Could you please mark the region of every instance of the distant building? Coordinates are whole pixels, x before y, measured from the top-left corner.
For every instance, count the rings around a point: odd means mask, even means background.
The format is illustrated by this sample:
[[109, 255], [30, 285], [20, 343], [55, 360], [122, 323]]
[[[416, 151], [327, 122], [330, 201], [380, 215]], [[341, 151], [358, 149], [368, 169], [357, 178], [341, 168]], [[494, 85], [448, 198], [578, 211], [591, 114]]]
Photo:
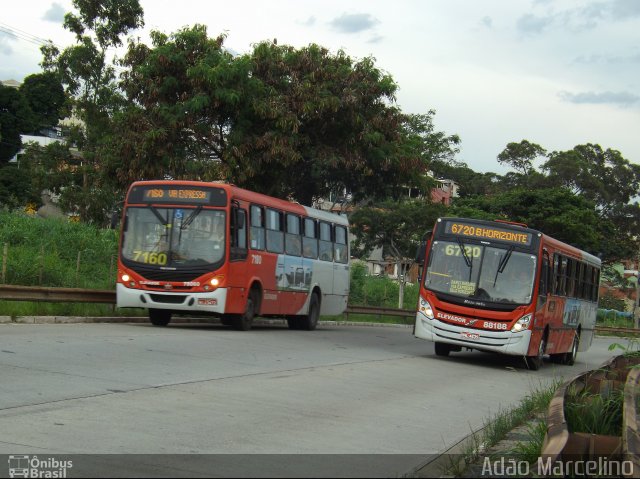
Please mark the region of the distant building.
[[4, 86], [13, 88], [18, 89], [21, 84], [21, 83], [15, 80], [11, 79], [9, 80], [0, 80], [0, 83]]

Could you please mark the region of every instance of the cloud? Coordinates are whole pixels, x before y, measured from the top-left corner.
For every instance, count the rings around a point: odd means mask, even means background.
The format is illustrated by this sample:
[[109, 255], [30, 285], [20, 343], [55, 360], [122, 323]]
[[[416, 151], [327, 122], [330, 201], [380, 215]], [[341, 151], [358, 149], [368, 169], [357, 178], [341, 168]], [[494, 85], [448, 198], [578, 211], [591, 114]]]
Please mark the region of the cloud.
[[553, 23], [553, 17], [549, 16], [545, 17], [539, 17], [532, 14], [526, 14], [518, 19], [517, 24], [517, 28], [521, 33], [526, 34], [539, 34], [543, 32], [547, 27]]
[[625, 107], [630, 106], [640, 101], [640, 96], [637, 95], [630, 92], [592, 92], [572, 93], [565, 91], [559, 93], [560, 98], [571, 103], [582, 104], [612, 104]]
[[626, 56], [614, 55], [608, 55], [594, 54], [587, 56], [582, 55], [577, 57], [573, 60], [573, 63], [586, 65], [591, 64], [620, 65], [629, 64], [640, 64], [640, 53]]
[[384, 37], [385, 36], [379, 35], [375, 35], [368, 40], [367, 43], [374, 44], [380, 43], [383, 41]]
[[59, 4], [54, 2], [51, 6], [45, 13], [42, 18], [44, 20], [56, 23], [63, 23], [64, 19], [65, 11], [63, 6]]
[[11, 55], [13, 53], [13, 49], [11, 43], [17, 40], [16, 35], [4, 29], [0, 25], [0, 52], [7, 55]]
[[488, 16], [486, 16], [481, 19], [481, 24], [485, 27], [489, 29], [490, 29], [493, 27], [492, 18]]
[[300, 22], [299, 23], [304, 26], [314, 26], [316, 23], [316, 17], [314, 16], [310, 16], [309, 18], [304, 21]]
[[334, 19], [330, 23], [334, 30], [343, 33], [356, 33], [370, 29], [380, 22], [369, 14], [343, 14], [342, 16]]
[[[595, 29], [599, 24], [609, 21], [618, 22], [640, 17], [640, 0], [610, 0], [589, 3], [585, 6], [559, 11], [548, 10], [547, 15], [537, 16], [531, 13], [525, 14], [518, 19], [516, 26], [520, 33], [527, 35], [538, 35], [550, 27], [555, 26], [575, 32]], [[549, 2], [545, 0], [534, 1], [534, 7], [546, 7]]]
[[625, 20], [632, 17], [640, 17], [640, 3], [636, 0], [614, 0], [609, 6], [610, 12], [613, 18], [617, 20]]

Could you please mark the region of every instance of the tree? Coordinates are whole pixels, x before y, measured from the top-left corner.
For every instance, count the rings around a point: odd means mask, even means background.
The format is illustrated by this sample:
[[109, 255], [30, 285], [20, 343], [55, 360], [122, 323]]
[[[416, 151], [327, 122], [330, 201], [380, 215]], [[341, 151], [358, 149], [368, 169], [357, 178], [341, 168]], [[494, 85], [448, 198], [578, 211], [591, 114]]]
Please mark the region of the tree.
[[227, 164], [225, 149], [228, 135], [241, 98], [250, 95], [244, 90], [249, 79], [247, 65], [233, 59], [232, 55], [223, 49], [224, 36], [212, 39], [207, 36], [206, 27], [197, 25], [179, 31], [169, 36], [156, 32], [151, 33], [152, 47], [131, 41], [122, 65], [130, 69], [123, 74], [122, 87], [132, 105], [116, 116], [113, 136], [104, 152], [110, 158], [110, 168], [123, 186], [139, 178], [212, 179], [231, 179], [228, 169], [221, 171]]
[[457, 201], [451, 210], [452, 216], [467, 216], [472, 213], [474, 218], [495, 219], [503, 219], [523, 223], [555, 238], [590, 252], [595, 255], [601, 254], [611, 236], [606, 232], [611, 223], [602, 221], [593, 203], [582, 197], [562, 188], [550, 188], [537, 190], [519, 189], [491, 197], [469, 199]]
[[359, 208], [353, 212], [350, 218], [351, 231], [355, 236], [352, 253], [365, 256], [377, 247], [381, 247], [384, 254], [390, 256], [395, 261], [400, 279], [399, 308], [403, 307], [404, 284], [406, 280], [407, 263], [412, 262], [415, 257], [416, 249], [425, 233], [432, 229], [437, 218], [443, 215], [446, 208], [443, 204], [421, 201], [396, 201], [389, 200]]
[[21, 134], [29, 132], [32, 128], [34, 124], [33, 115], [28, 103], [22, 94], [17, 89], [0, 85], [0, 167], [8, 162], [22, 148]]
[[603, 150], [598, 144], [579, 145], [568, 151], [550, 153], [549, 159], [542, 167], [548, 174], [549, 178], [552, 183], [566, 187], [592, 201], [606, 212], [618, 205], [628, 204], [631, 199], [640, 193], [640, 165], [630, 163], [619, 151], [610, 149]]
[[57, 76], [51, 72], [45, 72], [43, 73], [30, 75], [26, 77], [19, 89], [27, 101], [34, 115], [34, 123], [35, 129], [57, 126], [58, 121], [63, 117], [64, 107], [66, 103], [66, 99], [63, 87]]
[[113, 142], [112, 169], [123, 183], [135, 178], [171, 177], [176, 178], [224, 179], [244, 187], [282, 198], [292, 198], [308, 205], [316, 198], [347, 189], [355, 198], [382, 197], [400, 192], [399, 186], [423, 182], [429, 158], [453, 154], [459, 138], [433, 131], [433, 111], [425, 115], [404, 115], [392, 105], [397, 87], [392, 78], [377, 69], [370, 58], [356, 62], [341, 51], [334, 55], [318, 45], [297, 49], [268, 42], [257, 44], [251, 54], [234, 57], [224, 49], [224, 36], [209, 38], [205, 27], [197, 25], [169, 35], [152, 32], [152, 47], [133, 41], [122, 64], [131, 70], [124, 75], [123, 87], [133, 105], [119, 116]]
[[13, 209], [23, 206], [30, 202], [37, 204], [40, 203], [39, 193], [33, 188], [31, 174], [28, 169], [10, 164], [0, 168], [0, 206]]
[[[121, 37], [130, 31], [143, 25], [143, 12], [138, 0], [72, 0], [77, 12], [65, 14], [64, 27], [75, 34], [77, 43], [61, 51], [51, 42], [41, 48], [44, 57], [42, 65], [46, 71], [55, 73], [61, 80], [69, 96], [73, 98], [73, 108], [75, 113], [84, 124], [82, 136], [78, 141], [82, 148], [82, 162], [77, 166], [83, 178], [76, 199], [76, 207], [82, 219], [101, 222], [103, 218], [92, 218], [89, 211], [98, 200], [96, 192], [104, 192], [105, 188], [115, 188], [109, 184], [110, 177], [103, 172], [102, 160], [97, 154], [97, 149], [109, 130], [112, 114], [124, 107], [124, 100], [117, 87], [114, 68], [109, 62], [107, 55], [108, 50], [122, 45]], [[99, 205], [93, 212], [107, 210], [109, 205]]]
[[546, 156], [547, 153], [545, 149], [538, 145], [525, 140], [523, 140], [519, 143], [512, 142], [507, 144], [506, 148], [498, 155], [497, 159], [500, 164], [505, 164], [510, 166], [523, 175], [527, 175], [533, 171], [533, 162], [536, 158]]
[[408, 134], [406, 119], [394, 105], [397, 86], [393, 79], [375, 66], [372, 58], [355, 61], [340, 50], [334, 56], [325, 48], [312, 44], [299, 50], [269, 42], [257, 44], [252, 53], [243, 59], [250, 62], [252, 78], [255, 82], [255, 95], [242, 105], [240, 116], [229, 138], [232, 173], [247, 187], [280, 197], [292, 197], [307, 205], [315, 198], [348, 189], [355, 199], [384, 196], [390, 185], [411, 177], [419, 160], [416, 154], [408, 155], [402, 144], [403, 134]]
[[450, 179], [455, 181], [459, 186], [459, 194], [461, 198], [491, 195], [498, 193], [500, 189], [501, 176], [493, 172], [479, 173], [469, 168], [466, 163], [454, 161], [433, 160], [430, 164], [431, 169], [437, 177]]

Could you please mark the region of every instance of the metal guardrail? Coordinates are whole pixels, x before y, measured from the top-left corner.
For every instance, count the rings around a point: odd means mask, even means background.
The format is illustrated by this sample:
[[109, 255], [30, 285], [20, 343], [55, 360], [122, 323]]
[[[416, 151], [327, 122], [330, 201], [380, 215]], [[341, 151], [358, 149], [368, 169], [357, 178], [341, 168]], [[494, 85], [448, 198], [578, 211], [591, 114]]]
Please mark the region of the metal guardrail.
[[116, 293], [112, 290], [101, 290], [74, 288], [42, 287], [21, 286], [13, 285], [0, 285], [0, 300], [24, 301], [43, 302], [69, 302], [92, 303], [99, 303], [116, 304]]
[[[101, 290], [77, 288], [37, 287], [0, 284], [0, 300], [46, 302], [104, 303], [109, 304], [116, 304], [116, 294], [114, 290]], [[381, 316], [392, 316], [414, 318], [416, 314], [415, 310], [384, 307], [351, 305], [347, 307], [345, 313], [347, 317], [351, 314], [363, 314]], [[640, 333], [639, 329], [596, 326], [595, 331], [602, 333]]]

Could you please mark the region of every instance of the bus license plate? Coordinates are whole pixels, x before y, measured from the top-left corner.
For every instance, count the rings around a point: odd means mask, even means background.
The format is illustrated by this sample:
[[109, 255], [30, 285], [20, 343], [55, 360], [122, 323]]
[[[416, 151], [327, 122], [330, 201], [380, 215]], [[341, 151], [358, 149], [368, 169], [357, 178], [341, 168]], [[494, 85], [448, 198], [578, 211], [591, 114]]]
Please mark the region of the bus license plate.
[[476, 340], [479, 339], [479, 334], [475, 333], [463, 332], [460, 333], [462, 339], [472, 340]]

